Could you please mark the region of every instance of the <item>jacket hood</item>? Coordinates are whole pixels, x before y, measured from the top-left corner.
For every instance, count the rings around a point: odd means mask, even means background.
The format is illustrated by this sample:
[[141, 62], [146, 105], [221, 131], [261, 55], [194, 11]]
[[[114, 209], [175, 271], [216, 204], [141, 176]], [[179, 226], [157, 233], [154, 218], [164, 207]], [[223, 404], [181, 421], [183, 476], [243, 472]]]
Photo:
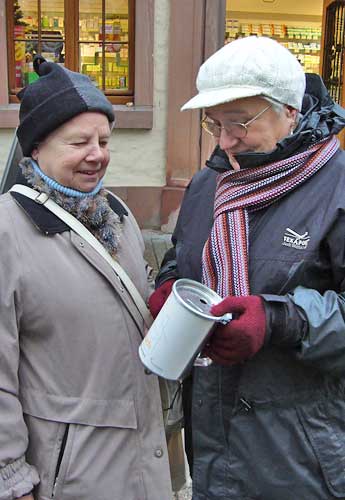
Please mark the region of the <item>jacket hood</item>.
[[[269, 153], [263, 152], [255, 153], [257, 152], [240, 153], [235, 155], [237, 160], [242, 168], [254, 167], [277, 161], [282, 160], [305, 149], [314, 143], [340, 132], [345, 126], [345, 109], [340, 106], [332, 100], [320, 76], [315, 74], [310, 73], [306, 75], [306, 91], [303, 100], [301, 115], [298, 125], [293, 135], [285, 137], [277, 144], [275, 149]], [[210, 158], [205, 164], [209, 167], [220, 172], [231, 169], [231, 165], [225, 152], [217, 145]]]

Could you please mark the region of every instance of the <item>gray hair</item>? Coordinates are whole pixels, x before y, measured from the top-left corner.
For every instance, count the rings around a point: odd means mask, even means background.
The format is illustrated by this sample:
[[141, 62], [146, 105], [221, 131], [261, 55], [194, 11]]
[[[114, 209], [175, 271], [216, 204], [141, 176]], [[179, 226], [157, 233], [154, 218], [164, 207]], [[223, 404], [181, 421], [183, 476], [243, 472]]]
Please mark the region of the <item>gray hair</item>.
[[[261, 98], [265, 100], [272, 105], [272, 108], [275, 113], [278, 114], [278, 115], [282, 113], [284, 108], [286, 105], [276, 100], [266, 96], [260, 96]], [[297, 112], [295, 121], [296, 127], [299, 121], [302, 116], [300, 112], [297, 109]]]
[[282, 113], [285, 106], [286, 105], [276, 100], [269, 97], [264, 96], [260, 96], [261, 98], [265, 100], [272, 105], [272, 108], [275, 113], [279, 115], [280, 114]]

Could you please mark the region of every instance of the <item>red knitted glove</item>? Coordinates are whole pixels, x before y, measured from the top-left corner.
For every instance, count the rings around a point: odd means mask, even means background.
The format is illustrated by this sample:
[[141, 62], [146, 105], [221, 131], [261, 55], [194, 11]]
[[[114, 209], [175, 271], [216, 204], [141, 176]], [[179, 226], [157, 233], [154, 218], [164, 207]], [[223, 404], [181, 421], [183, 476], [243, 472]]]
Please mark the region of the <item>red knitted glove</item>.
[[266, 330], [266, 317], [263, 299], [257, 296], [230, 296], [211, 308], [211, 313], [216, 316], [220, 316], [226, 313], [235, 313], [235, 319], [231, 320], [227, 325], [221, 325], [217, 326], [205, 351], [207, 355], [217, 363], [225, 365], [230, 365], [242, 362], [254, 356], [262, 346], [264, 342]]
[[148, 303], [150, 311], [154, 319], [157, 316], [167, 299], [171, 292], [175, 279], [171, 279], [166, 281], [159, 287], [153, 292], [149, 298]]

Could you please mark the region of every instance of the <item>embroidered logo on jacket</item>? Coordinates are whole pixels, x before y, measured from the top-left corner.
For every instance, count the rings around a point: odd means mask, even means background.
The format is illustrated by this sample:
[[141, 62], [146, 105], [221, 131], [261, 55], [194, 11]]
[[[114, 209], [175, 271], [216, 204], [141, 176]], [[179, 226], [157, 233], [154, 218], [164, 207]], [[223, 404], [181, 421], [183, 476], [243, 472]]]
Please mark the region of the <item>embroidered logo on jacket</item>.
[[306, 232], [302, 235], [301, 235], [289, 228], [286, 228], [284, 236], [282, 245], [287, 246], [292, 248], [305, 250], [307, 247], [310, 240], [310, 237], [308, 232]]

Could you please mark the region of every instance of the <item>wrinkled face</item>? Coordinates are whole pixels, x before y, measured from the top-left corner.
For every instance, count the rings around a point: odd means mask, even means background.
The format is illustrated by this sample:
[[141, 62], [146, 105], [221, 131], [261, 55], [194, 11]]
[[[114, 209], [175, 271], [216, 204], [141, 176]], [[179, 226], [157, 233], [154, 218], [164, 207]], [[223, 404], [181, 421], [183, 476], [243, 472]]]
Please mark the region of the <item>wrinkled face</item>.
[[269, 105], [268, 101], [260, 97], [249, 97], [205, 109], [206, 118], [212, 120], [217, 124], [223, 127], [219, 137], [215, 139], [221, 148], [230, 156], [245, 152], [269, 152], [275, 149], [277, 142], [289, 135], [294, 126], [298, 111], [288, 106], [284, 106], [281, 112], [279, 113], [271, 107], [255, 120], [247, 127], [247, 133], [244, 138], [239, 138], [231, 134], [231, 126], [232, 122], [243, 123], [247, 122], [257, 115]]
[[109, 162], [108, 141], [111, 133], [108, 119], [104, 114], [96, 112], [86, 112], [76, 116], [52, 132], [33, 151], [31, 155], [44, 173], [64, 186], [85, 192], [92, 191], [103, 177]]

